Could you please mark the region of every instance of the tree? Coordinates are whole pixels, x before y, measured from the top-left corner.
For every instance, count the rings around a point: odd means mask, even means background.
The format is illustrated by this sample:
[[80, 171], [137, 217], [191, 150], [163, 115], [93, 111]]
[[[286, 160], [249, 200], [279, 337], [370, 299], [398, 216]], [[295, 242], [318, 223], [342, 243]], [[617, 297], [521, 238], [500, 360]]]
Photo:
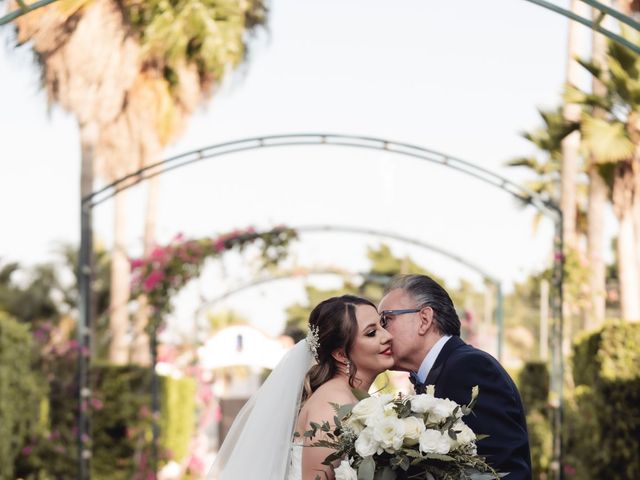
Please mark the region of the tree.
[[[161, 149], [179, 133], [186, 120], [230, 67], [235, 67], [246, 58], [248, 33], [266, 21], [266, 8], [261, 0], [242, 2], [234, 0], [125, 1], [103, 0], [62, 0], [56, 4], [22, 17], [16, 21], [18, 44], [30, 42], [43, 72], [43, 84], [51, 103], [56, 102], [76, 116], [80, 129], [82, 149], [81, 195], [86, 197], [93, 189], [94, 169], [107, 181], [159, 160]], [[125, 336], [129, 332], [128, 303], [129, 268], [124, 249], [124, 199], [119, 192], [115, 197], [114, 240], [110, 317], [112, 335], [111, 360], [116, 363], [128, 362], [129, 353]], [[157, 185], [154, 181], [150, 188], [147, 226], [145, 236], [147, 252], [152, 242]], [[143, 308], [136, 325], [140, 340], [136, 355], [148, 351], [143, 333], [146, 318]]]
[[[582, 60], [581, 65], [591, 73], [604, 87], [603, 91], [583, 92], [573, 85], [568, 88], [566, 96], [584, 107], [580, 127], [586, 148], [591, 156], [608, 174], [614, 211], [619, 223], [617, 243], [622, 318], [629, 320], [640, 320], [640, 226], [640, 82], [640, 56], [623, 46], [610, 41], [604, 62], [593, 59], [589, 61]], [[637, 41], [640, 35], [631, 41]]]

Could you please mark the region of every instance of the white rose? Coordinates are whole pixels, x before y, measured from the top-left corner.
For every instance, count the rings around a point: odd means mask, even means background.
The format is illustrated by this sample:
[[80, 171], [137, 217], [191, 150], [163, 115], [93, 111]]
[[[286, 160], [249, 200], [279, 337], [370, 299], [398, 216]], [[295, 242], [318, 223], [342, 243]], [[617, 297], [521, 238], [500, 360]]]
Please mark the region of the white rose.
[[373, 434], [374, 438], [383, 449], [389, 453], [392, 453], [400, 449], [403, 443], [405, 432], [404, 422], [393, 415], [382, 419], [373, 428]]
[[355, 449], [358, 454], [363, 458], [378, 453], [378, 449], [380, 449], [380, 454], [382, 450], [373, 435], [373, 428], [367, 427], [361, 432], [355, 442]]
[[[448, 399], [434, 398], [435, 401], [433, 405], [429, 410], [428, 422], [438, 423], [444, 420], [453, 414], [453, 412], [458, 405], [454, 402]], [[458, 419], [463, 415], [459, 408], [457, 415]]]
[[351, 415], [355, 420], [359, 420], [368, 426], [375, 420], [384, 415], [383, 405], [378, 397], [368, 397], [358, 402], [352, 409]]
[[451, 445], [450, 438], [447, 433], [443, 434], [437, 430], [427, 429], [421, 435], [419, 441], [419, 449], [425, 453], [432, 453], [445, 454], [449, 452]]
[[339, 466], [335, 470], [335, 480], [357, 480], [357, 471], [351, 467], [348, 461], [342, 460]]
[[353, 417], [354, 416], [349, 416], [349, 418], [348, 419], [344, 421], [344, 425], [351, 430], [357, 435], [359, 435], [365, 427], [365, 426], [360, 420]]
[[421, 435], [426, 429], [425, 425], [422, 419], [416, 417], [410, 416], [402, 419], [405, 429], [404, 442], [403, 440], [404, 445], [408, 446], [412, 446], [418, 444]]
[[416, 413], [425, 413], [429, 411], [434, 407], [436, 398], [432, 395], [426, 394], [420, 394], [412, 397], [410, 401], [411, 403], [411, 410]]
[[384, 416], [396, 416], [395, 404], [391, 403], [387, 403], [387, 404], [383, 406]]
[[474, 432], [462, 420], [458, 420], [453, 426], [452, 428], [456, 433], [456, 445], [466, 445], [476, 440], [476, 436]]
[[378, 397], [382, 405], [386, 405], [390, 403], [391, 403], [394, 398], [394, 395], [390, 394], [383, 394]]

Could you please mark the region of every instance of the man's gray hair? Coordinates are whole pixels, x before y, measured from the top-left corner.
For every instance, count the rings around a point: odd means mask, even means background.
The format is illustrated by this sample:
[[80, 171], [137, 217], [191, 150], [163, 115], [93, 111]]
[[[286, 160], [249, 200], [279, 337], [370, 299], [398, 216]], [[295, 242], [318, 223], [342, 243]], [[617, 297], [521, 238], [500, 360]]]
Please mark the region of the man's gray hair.
[[404, 291], [416, 301], [416, 307], [420, 307], [427, 306], [431, 307], [434, 313], [434, 320], [437, 327], [441, 334], [460, 336], [460, 320], [454, 306], [451, 298], [444, 288], [429, 276], [425, 275], [412, 274], [410, 275], [399, 275], [393, 278], [387, 286], [385, 290], [385, 294], [396, 289], [400, 289]]

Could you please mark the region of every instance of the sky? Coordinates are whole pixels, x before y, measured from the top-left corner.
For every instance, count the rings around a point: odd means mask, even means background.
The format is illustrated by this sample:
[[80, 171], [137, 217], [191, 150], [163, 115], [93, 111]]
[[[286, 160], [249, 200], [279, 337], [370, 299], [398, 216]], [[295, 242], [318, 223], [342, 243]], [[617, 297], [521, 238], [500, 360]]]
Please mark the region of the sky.
[[[183, 136], [165, 152], [167, 156], [234, 139], [273, 134], [300, 133], [335, 133], [371, 136], [415, 144], [471, 162], [519, 182], [526, 174], [504, 165], [509, 159], [534, 152], [519, 133], [539, 125], [537, 109], [557, 106], [564, 83], [567, 19], [523, 0], [461, 0], [454, 2], [415, 0], [273, 0], [268, 32], [255, 38], [247, 67], [224, 83], [192, 119]], [[390, 153], [325, 146], [257, 150], [223, 157], [178, 170], [162, 178], [157, 240], [164, 243], [180, 232], [192, 237], [206, 236], [249, 225], [267, 229], [277, 224], [351, 226], [383, 230], [441, 247], [480, 266], [507, 285], [549, 263], [552, 227], [548, 220], [533, 228], [534, 210], [521, 208], [511, 196], [450, 169]], [[56, 107], [48, 108], [45, 95], [40, 91], [38, 70], [26, 49], [11, 49], [7, 28], [0, 32], [5, 48], [0, 48], [0, 208], [3, 232], [0, 236], [0, 259], [32, 264], [53, 258], [57, 244], [79, 240], [79, 136], [73, 117]], [[308, 267], [336, 266], [354, 272], [367, 270], [366, 248], [381, 243], [377, 237], [338, 233], [308, 233], [293, 246], [291, 262]], [[254, 287], [215, 305], [216, 309], [234, 308], [256, 325], [275, 335], [282, 327], [284, 307], [303, 298], [302, 278]], [[232, 256], [210, 270], [178, 299], [179, 306], [172, 320], [177, 329], [190, 325], [202, 299], [210, 299], [253, 278], [249, 263]], [[399, 242], [388, 242], [397, 255], [409, 255], [454, 285], [461, 278], [480, 284], [479, 275], [438, 254]], [[132, 256], [140, 253], [145, 186], [132, 189], [127, 195], [127, 246]], [[108, 202], [94, 210], [96, 237], [107, 246], [111, 243], [112, 206]], [[313, 277], [321, 285], [336, 284], [337, 278]]]

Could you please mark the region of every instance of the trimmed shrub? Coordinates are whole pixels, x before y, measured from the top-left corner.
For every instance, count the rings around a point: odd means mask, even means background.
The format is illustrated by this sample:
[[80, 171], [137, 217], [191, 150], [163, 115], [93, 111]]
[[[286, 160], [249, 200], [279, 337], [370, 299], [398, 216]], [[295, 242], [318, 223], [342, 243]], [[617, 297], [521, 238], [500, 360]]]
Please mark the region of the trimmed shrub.
[[517, 377], [519, 389], [525, 409], [530, 446], [532, 465], [532, 477], [537, 480], [546, 478], [549, 467], [552, 444], [552, 437], [550, 411], [548, 403], [549, 389], [549, 372], [546, 364], [542, 362], [526, 362]]
[[634, 480], [640, 478], [640, 323], [611, 322], [600, 330], [583, 337], [575, 343], [573, 361], [573, 375], [576, 386], [575, 396], [570, 403], [566, 416], [567, 424], [567, 458], [570, 463], [567, 467], [579, 479], [604, 478], [615, 480]]
[[39, 409], [42, 392], [39, 386], [38, 377], [32, 366], [33, 358], [33, 348], [31, 335], [28, 327], [17, 322], [4, 313], [0, 311], [0, 479], [14, 479], [14, 463], [23, 448], [26, 441], [38, 427]]
[[185, 377], [177, 379], [170, 377], [162, 377], [161, 426], [161, 443], [169, 458], [181, 462], [188, 454], [191, 441], [195, 431], [196, 419], [196, 405], [197, 383], [193, 378]]

